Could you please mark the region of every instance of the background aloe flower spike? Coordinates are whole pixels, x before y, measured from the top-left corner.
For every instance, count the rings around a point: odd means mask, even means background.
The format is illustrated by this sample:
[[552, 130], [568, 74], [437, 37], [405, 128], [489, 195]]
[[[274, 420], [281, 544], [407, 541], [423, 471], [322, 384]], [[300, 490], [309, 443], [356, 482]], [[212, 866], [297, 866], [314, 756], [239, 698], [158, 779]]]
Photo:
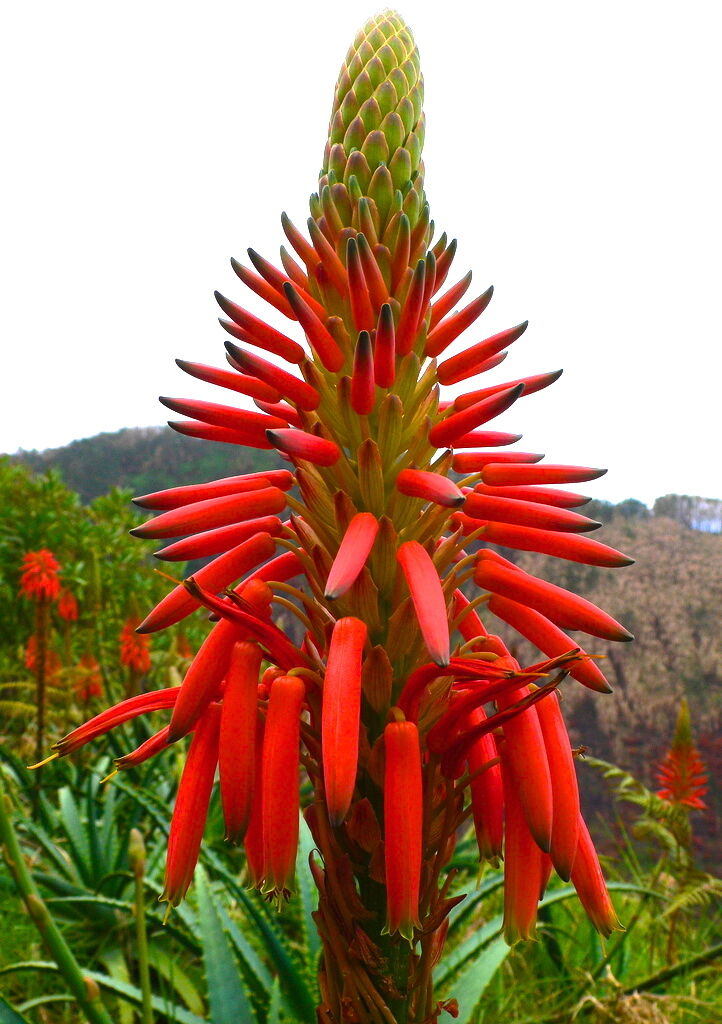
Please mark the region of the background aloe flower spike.
[[[389, 11], [369, 21], [355, 39], [338, 77], [318, 191], [311, 196], [307, 233], [282, 215], [285, 246], [278, 267], [250, 248], [250, 267], [232, 261], [237, 279], [288, 321], [282, 331], [220, 294], [227, 368], [177, 361], [183, 372], [222, 388], [221, 402], [163, 398], [164, 405], [185, 418], [169, 425], [188, 436], [280, 452], [288, 467], [144, 495], [136, 503], [159, 514], [133, 532], [172, 541], [157, 556], [172, 560], [207, 556], [212, 561], [161, 601], [138, 628], [143, 634], [167, 627], [205, 605], [215, 621], [178, 689], [157, 700], [135, 698], [56, 744], [63, 754], [132, 715], [163, 706], [173, 711], [169, 727], [130, 764], [194, 733], [174, 815], [164, 896], [176, 904], [190, 883], [201, 840], [199, 813], [207, 805], [217, 761], [228, 837], [246, 845], [249, 881], [279, 901], [293, 889], [301, 768], [313, 786], [314, 800], [304, 811], [321, 858], [313, 867], [319, 900], [315, 918], [322, 942], [318, 1020], [434, 1022], [445, 1007], [433, 998], [432, 969], [441, 952], [450, 906], [447, 871], [459, 828], [472, 814], [481, 858], [505, 857], [505, 933], [509, 941], [533, 936], [539, 900], [553, 868], [575, 885], [595, 926], [606, 935], [617, 924], [593, 847], [580, 815], [573, 755], [555, 690], [568, 675], [601, 694], [611, 688], [570, 630], [618, 642], [632, 639], [625, 627], [583, 598], [527, 573], [495, 548], [534, 551], [595, 566], [622, 567], [632, 560], [587, 535], [600, 525], [576, 511], [590, 499], [562, 487], [596, 478], [602, 470], [543, 462], [543, 455], [509, 449], [521, 436], [493, 430], [493, 420], [521, 399], [554, 383], [559, 371], [488, 384], [482, 379], [525, 334], [526, 322], [480, 339], [478, 324], [493, 295], [490, 286], [469, 300], [470, 272], [447, 286], [457, 243], [435, 232], [424, 191], [422, 81], [414, 37], [398, 15]], [[538, 663], [523, 668], [478, 613], [484, 604], [492, 617], [539, 648]], [[274, 605], [297, 616], [298, 627], [287, 637], [273, 621]], [[464, 381], [471, 390], [441, 398], [441, 388]], [[234, 405], [235, 392], [254, 399], [255, 411]]]

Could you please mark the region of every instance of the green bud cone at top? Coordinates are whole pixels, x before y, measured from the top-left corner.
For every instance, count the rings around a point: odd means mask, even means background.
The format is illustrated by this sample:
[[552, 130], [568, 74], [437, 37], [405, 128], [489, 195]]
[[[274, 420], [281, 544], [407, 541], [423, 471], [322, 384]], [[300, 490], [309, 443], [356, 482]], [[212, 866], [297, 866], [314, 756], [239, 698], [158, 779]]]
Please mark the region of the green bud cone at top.
[[407, 217], [412, 233], [418, 226], [425, 236], [428, 211], [423, 189], [424, 169], [421, 154], [424, 139], [423, 84], [418, 51], [411, 32], [397, 12], [388, 11], [369, 20], [357, 36], [348, 52], [337, 82], [318, 194], [311, 197], [311, 211], [317, 221], [328, 214], [331, 199], [343, 226], [359, 229], [370, 217], [379, 242], [386, 244], [397, 236], [402, 215]]

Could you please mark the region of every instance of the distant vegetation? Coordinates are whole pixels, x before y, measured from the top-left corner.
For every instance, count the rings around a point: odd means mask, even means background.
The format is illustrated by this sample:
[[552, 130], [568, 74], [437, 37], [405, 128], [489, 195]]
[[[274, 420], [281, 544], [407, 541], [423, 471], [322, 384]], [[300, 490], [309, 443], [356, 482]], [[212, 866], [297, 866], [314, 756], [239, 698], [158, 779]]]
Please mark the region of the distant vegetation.
[[64, 447], [39, 451], [22, 451], [10, 457], [11, 461], [21, 463], [37, 473], [55, 470], [67, 486], [78, 493], [83, 503], [87, 503], [115, 488], [128, 489], [137, 495], [171, 486], [198, 482], [228, 476], [282, 466], [278, 454], [184, 437], [163, 425], [143, 428], [130, 428], [75, 441]]

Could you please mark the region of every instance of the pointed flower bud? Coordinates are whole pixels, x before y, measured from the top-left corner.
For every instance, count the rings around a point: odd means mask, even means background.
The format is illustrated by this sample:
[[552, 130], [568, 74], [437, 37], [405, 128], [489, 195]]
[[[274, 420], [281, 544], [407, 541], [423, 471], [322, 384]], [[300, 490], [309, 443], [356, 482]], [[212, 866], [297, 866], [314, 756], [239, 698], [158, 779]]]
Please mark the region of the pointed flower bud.
[[325, 595], [328, 599], [336, 599], [342, 596], [353, 584], [367, 562], [380, 526], [377, 520], [371, 513], [357, 513], [349, 524], [340, 545], [326, 582]]
[[397, 559], [401, 567], [409, 589], [421, 632], [430, 656], [438, 665], [447, 665], [450, 658], [450, 648], [448, 624], [445, 599], [437, 571], [429, 555], [418, 541], [407, 541], [400, 546], [397, 553]]
[[321, 731], [325, 798], [331, 825], [338, 826], [343, 821], [351, 805], [357, 773], [362, 679], [362, 656], [367, 637], [367, 625], [353, 616], [337, 620], [333, 630], [324, 677]]
[[176, 906], [182, 901], [190, 885], [198, 858], [217, 765], [220, 723], [220, 708], [216, 705], [211, 705], [197, 723], [179, 785], [172, 816], [168, 842], [164, 887], [160, 899]]
[[280, 676], [273, 681], [269, 702], [263, 743], [262, 794], [263, 834], [263, 869], [266, 891], [281, 894], [290, 888], [293, 879], [298, 840], [299, 818], [299, 780], [298, 776], [300, 719], [305, 693], [303, 680], [293, 676]]
[[257, 695], [262, 652], [258, 645], [250, 642], [235, 643], [231, 652], [221, 708], [219, 756], [220, 786], [227, 839], [237, 844], [245, 834], [250, 816], [255, 777], [255, 747]]
[[419, 926], [419, 895], [422, 859], [422, 835], [423, 803], [421, 757], [417, 727], [413, 722], [396, 721], [388, 724], [384, 731], [385, 768], [384, 773], [384, 831], [387, 898], [387, 932], [392, 934], [398, 931], [411, 942], [414, 929]]

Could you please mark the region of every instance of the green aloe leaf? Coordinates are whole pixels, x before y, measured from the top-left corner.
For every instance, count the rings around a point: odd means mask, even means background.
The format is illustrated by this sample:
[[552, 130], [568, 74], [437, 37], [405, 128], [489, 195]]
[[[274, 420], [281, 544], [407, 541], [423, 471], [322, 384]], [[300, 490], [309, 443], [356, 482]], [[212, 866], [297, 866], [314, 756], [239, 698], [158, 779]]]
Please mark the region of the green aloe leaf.
[[454, 987], [458, 994], [459, 1004], [458, 1024], [468, 1024], [472, 1019], [482, 997], [491, 980], [510, 952], [510, 948], [502, 936], [498, 936], [486, 948], [481, 956], [476, 957], [454, 983]]
[[257, 1024], [257, 1019], [246, 993], [231, 946], [222, 926], [208, 878], [203, 868], [199, 867], [194, 874], [198, 900], [200, 929], [203, 942], [203, 955], [212, 1024]]
[[0, 1024], [28, 1024], [27, 1018], [24, 1017], [16, 1010], [0, 995]]

